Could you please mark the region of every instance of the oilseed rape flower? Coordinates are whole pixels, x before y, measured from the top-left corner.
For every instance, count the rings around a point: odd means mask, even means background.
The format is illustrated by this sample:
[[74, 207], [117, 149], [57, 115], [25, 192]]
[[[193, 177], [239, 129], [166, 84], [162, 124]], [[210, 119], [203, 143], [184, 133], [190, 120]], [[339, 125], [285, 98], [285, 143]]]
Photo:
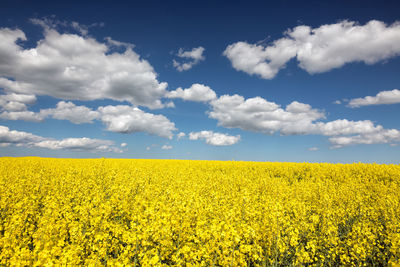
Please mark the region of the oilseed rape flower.
[[17, 158], [0, 158], [0, 266], [86, 265], [91, 266], [107, 265], [112, 266], [246, 266], [295, 265], [400, 266], [400, 165], [359, 164], [236, 162], [161, 160]]

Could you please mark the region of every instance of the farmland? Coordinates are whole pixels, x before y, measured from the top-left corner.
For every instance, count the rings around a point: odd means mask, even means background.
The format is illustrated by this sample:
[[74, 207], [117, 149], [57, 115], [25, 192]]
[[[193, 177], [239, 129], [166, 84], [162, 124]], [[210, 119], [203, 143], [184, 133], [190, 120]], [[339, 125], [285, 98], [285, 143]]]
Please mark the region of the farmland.
[[232, 162], [206, 161], [103, 159], [0, 158], [0, 265], [129, 265], [143, 266], [180, 265], [219, 266], [322, 265], [400, 265], [400, 165], [360, 164]]

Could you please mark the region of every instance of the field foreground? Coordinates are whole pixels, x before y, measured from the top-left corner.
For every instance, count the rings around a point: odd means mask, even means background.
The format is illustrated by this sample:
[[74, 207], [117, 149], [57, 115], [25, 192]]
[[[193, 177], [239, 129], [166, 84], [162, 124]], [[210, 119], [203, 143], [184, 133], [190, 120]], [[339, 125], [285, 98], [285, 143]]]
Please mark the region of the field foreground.
[[23, 158], [0, 158], [0, 265], [129, 265], [146, 266], [169, 265], [237, 266], [304, 265], [357, 265], [396, 266], [400, 264], [400, 165], [351, 164], [270, 163], [162, 160], [69, 159]]

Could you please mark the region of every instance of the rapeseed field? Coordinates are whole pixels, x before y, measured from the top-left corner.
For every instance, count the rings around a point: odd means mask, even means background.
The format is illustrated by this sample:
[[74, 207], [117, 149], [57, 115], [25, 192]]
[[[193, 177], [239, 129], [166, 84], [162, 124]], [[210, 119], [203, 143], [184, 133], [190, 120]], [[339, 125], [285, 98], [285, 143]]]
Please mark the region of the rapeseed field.
[[14, 158], [0, 158], [0, 266], [49, 266], [53, 265], [126, 266], [285, 266], [289, 265], [346, 266], [396, 266], [400, 264], [400, 165], [233, 162], [161, 160]]

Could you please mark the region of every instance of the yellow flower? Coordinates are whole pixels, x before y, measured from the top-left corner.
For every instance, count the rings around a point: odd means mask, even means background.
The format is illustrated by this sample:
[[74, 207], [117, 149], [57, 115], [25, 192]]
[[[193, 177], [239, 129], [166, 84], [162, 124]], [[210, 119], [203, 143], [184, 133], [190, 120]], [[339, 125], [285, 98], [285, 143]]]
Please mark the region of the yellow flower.
[[400, 266], [400, 165], [277, 163], [157, 160], [13, 158], [0, 158], [0, 262], [1, 266], [116, 265], [167, 266], [172, 265], [201, 266], [220, 265], [224, 266], [273, 265], [334, 265], [361, 266], [370, 264]]

